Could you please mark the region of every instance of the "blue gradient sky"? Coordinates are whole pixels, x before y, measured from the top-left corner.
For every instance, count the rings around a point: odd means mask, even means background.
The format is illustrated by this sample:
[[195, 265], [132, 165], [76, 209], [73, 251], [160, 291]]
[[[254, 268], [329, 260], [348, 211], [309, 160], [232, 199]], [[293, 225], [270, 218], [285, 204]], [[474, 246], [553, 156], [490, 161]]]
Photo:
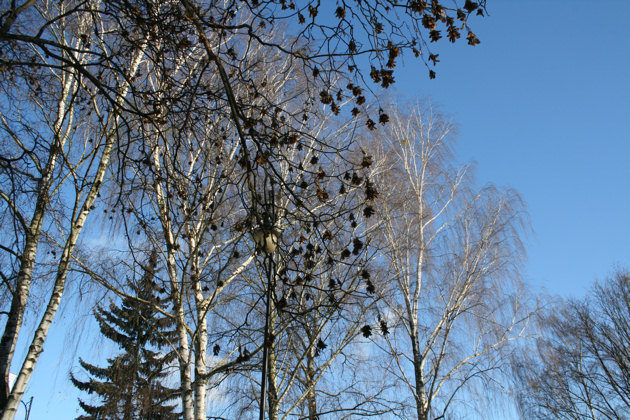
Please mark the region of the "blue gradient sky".
[[[428, 97], [459, 125], [458, 156], [462, 162], [477, 161], [478, 181], [512, 186], [518, 190], [528, 205], [535, 234], [527, 242], [526, 279], [537, 287], [545, 287], [549, 292], [569, 296], [581, 296], [595, 279], [605, 277], [615, 265], [630, 266], [630, 38], [627, 31], [630, 20], [630, 0], [488, 0], [490, 17], [474, 21], [474, 28], [482, 43], [475, 47], [441, 44], [437, 79], [429, 81], [425, 67], [407, 57], [404, 66], [398, 67], [397, 93], [409, 99]], [[40, 362], [37, 366], [25, 398], [35, 395], [31, 419], [70, 419], [77, 415], [76, 393], [67, 380], [69, 362], [79, 356], [92, 359], [84, 350], [63, 344], [64, 338], [80, 333], [86, 325], [74, 326], [71, 316], [57, 318]], [[104, 349], [100, 345], [97, 351], [102, 358]]]
[[528, 205], [535, 234], [528, 242], [527, 280], [555, 294], [581, 296], [596, 278], [604, 278], [616, 265], [628, 267], [630, 259], [630, 36], [626, 30], [630, 21], [630, 1], [542, 0], [488, 0], [490, 16], [482, 21], [475, 21], [474, 28], [483, 43], [473, 48], [463, 45], [440, 49], [437, 80], [426, 81], [426, 69], [418, 63], [407, 62], [404, 73], [398, 74], [398, 90], [406, 96], [429, 97], [459, 125], [458, 155], [463, 162], [476, 161], [479, 181], [511, 186], [518, 190]]

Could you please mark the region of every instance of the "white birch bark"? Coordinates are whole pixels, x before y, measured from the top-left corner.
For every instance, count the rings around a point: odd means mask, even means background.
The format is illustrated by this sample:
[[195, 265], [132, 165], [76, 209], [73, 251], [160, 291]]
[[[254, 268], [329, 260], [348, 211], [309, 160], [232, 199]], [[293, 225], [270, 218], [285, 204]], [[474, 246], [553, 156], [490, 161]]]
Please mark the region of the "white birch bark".
[[[39, 356], [43, 350], [43, 345], [49, 329], [60, 303], [64, 288], [72, 253], [93, 204], [100, 190], [112, 154], [114, 150], [116, 137], [116, 121], [120, 118], [116, 116], [111, 118], [112, 124], [108, 126], [109, 131], [105, 136], [105, 141], [91, 185], [92, 185], [85, 199], [81, 202], [78, 194], [69, 234], [64, 246], [61, 259], [58, 265], [52, 294], [46, 306], [44, 313], [36, 330], [25, 358], [9, 396], [0, 419], [5, 420], [13, 419]], [[132, 77], [137, 70], [143, 55], [143, 45], [136, 51], [127, 74]], [[121, 106], [130, 86], [124, 81], [116, 105]]]
[[[25, 242], [24, 249], [20, 258], [20, 267], [17, 278], [17, 285], [14, 292], [7, 320], [0, 344], [0, 370], [3, 376], [1, 401], [6, 401], [9, 395], [9, 374], [17, 341], [20, 333], [23, 317], [31, 287], [32, 275], [42, 230], [42, 226], [50, 198], [50, 191], [53, 181], [53, 174], [58, 162], [61, 152], [68, 141], [70, 126], [65, 131], [63, 128], [66, 115], [72, 108], [69, 96], [76, 85], [76, 80], [72, 75], [64, 73], [61, 78], [62, 90], [56, 113], [56, 119], [53, 126], [53, 133], [54, 139], [51, 145], [47, 162], [43, 170], [37, 188], [38, 192], [34, 210], [28, 226], [24, 226]], [[10, 198], [3, 192], [3, 198], [10, 203]]]
[[[517, 317], [511, 305], [502, 305], [513, 284], [518, 291], [518, 264], [520, 257], [521, 205], [517, 196], [490, 187], [476, 191], [472, 178], [467, 175], [467, 168], [458, 169], [453, 165], [450, 141], [452, 127], [430, 109], [424, 110], [417, 106], [405, 113], [393, 112], [396, 116], [386, 130], [383, 146], [372, 146], [390, 169], [382, 174], [382, 182], [398, 182], [398, 187], [382, 197], [379, 208], [384, 221], [382, 237], [389, 273], [396, 280], [386, 300], [390, 309], [399, 319], [393, 334], [403, 334], [407, 345], [395, 338], [387, 341], [398, 370], [394, 375], [406, 385], [415, 403], [414, 415], [420, 420], [426, 420], [434, 413], [445, 416], [455, 394], [465, 387], [474, 374], [462, 373], [466, 368], [481, 375], [489, 375], [493, 368], [483, 368], [484, 357], [522, 335], [523, 318]], [[501, 284], [505, 284], [506, 295], [501, 296]], [[507, 316], [504, 320], [498, 321], [504, 310]], [[446, 391], [446, 383], [456, 384]], [[472, 342], [485, 345], [461, 345]]]

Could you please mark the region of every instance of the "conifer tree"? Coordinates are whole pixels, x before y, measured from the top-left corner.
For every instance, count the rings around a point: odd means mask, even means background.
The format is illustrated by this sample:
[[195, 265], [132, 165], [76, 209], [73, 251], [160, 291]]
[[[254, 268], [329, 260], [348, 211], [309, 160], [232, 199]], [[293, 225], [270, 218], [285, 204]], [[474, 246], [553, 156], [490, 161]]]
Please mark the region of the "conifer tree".
[[106, 367], [99, 367], [88, 363], [81, 359], [80, 363], [89, 375], [88, 381], [81, 381], [71, 374], [71, 380], [78, 389], [97, 396], [100, 402], [91, 404], [79, 399], [79, 404], [86, 414], [78, 419], [144, 419], [149, 420], [178, 419], [180, 415], [174, 412], [175, 404], [167, 404], [178, 396], [177, 391], [162, 384], [162, 380], [167, 376], [167, 367], [175, 357], [171, 344], [176, 339], [172, 319], [161, 316], [154, 306], [143, 302], [159, 303], [154, 276], [157, 259], [157, 253], [153, 252], [146, 267], [142, 267], [143, 275], [139, 282], [130, 286], [136, 297], [125, 297], [119, 306], [112, 304], [108, 311], [99, 306], [95, 308], [94, 315], [104, 336], [118, 344], [122, 350], [121, 354], [109, 359]]

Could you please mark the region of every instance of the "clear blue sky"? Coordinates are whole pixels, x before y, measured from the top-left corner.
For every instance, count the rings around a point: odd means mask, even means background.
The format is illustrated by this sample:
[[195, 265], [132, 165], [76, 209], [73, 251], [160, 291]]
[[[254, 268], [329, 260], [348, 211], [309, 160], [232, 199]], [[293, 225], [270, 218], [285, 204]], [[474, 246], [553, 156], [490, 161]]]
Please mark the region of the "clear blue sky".
[[[630, 36], [627, 31], [630, 20], [630, 0], [488, 0], [490, 17], [474, 21], [474, 28], [483, 43], [475, 47], [441, 44], [437, 79], [429, 81], [426, 69], [409, 57], [397, 76], [397, 91], [409, 98], [428, 96], [459, 125], [458, 155], [463, 162], [476, 161], [479, 181], [513, 186], [519, 191], [528, 205], [535, 234], [528, 242], [527, 279], [537, 287], [544, 286], [549, 292], [570, 296], [582, 296], [594, 279], [606, 277], [615, 264], [630, 266]], [[73, 349], [61, 342], [78, 329], [62, 319], [56, 321], [25, 398], [35, 395], [31, 419], [69, 419], [76, 415], [76, 394], [67, 381], [68, 360], [77, 360]], [[80, 348], [77, 355], [89, 356]]]
[[630, 1], [622, 0], [519, 0], [488, 0], [490, 17], [474, 21], [474, 28], [482, 43], [473, 48], [463, 44], [450, 48], [441, 48], [436, 80], [426, 81], [426, 68], [408, 59], [405, 73], [398, 74], [398, 90], [408, 96], [429, 97], [459, 125], [458, 155], [462, 161], [476, 161], [479, 181], [513, 186], [520, 192], [528, 205], [535, 234], [528, 243], [527, 277], [533, 284], [544, 287], [551, 293], [579, 296], [586, 291], [594, 279], [606, 277], [615, 265], [630, 266], [630, 36], [627, 29], [630, 21]]

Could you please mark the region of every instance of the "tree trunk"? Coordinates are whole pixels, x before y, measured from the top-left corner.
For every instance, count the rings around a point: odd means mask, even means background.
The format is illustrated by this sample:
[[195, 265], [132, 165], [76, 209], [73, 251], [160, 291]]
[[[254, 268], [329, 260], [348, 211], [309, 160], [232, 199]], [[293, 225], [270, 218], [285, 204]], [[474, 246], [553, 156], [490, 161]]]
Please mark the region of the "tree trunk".
[[24, 252], [21, 257], [17, 286], [14, 292], [8, 317], [0, 344], [0, 370], [2, 373], [2, 381], [0, 381], [0, 408], [3, 412], [9, 399], [10, 390], [9, 377], [11, 365], [23, 319], [24, 311], [27, 303], [31, 282], [33, 268], [37, 250], [39, 235], [35, 237], [28, 233]]
[[20, 267], [7, 321], [0, 342], [0, 371], [3, 376], [0, 385], [0, 411], [4, 411], [9, 398], [10, 391], [9, 382], [9, 374], [15, 349], [23, 321], [23, 317], [31, 287], [32, 275], [44, 218], [50, 199], [50, 189], [53, 182], [53, 174], [61, 151], [68, 139], [68, 132], [62, 133], [62, 127], [66, 112], [69, 106], [67, 98], [74, 85], [75, 79], [70, 75], [63, 77], [61, 94], [57, 109], [57, 117], [53, 126], [53, 134], [55, 138], [50, 148], [47, 162], [41, 173], [42, 177], [37, 186], [37, 196], [35, 206], [30, 224], [25, 230], [25, 242], [24, 249], [20, 258]]
[[205, 306], [199, 303], [198, 312], [198, 322], [197, 335], [195, 341], [195, 420], [206, 420], [206, 399], [207, 369], [207, 361], [206, 357], [207, 349], [207, 323]]
[[193, 394], [190, 367], [190, 350], [188, 342], [188, 336], [186, 328], [184, 313], [180, 298], [177, 310], [177, 329], [179, 337], [179, 347], [178, 356], [180, 375], [180, 384], [182, 407], [182, 414], [183, 420], [194, 420]]
[[[16, 413], [23, 394], [29, 381], [36, 363], [43, 350], [43, 345], [52, 322], [60, 303], [65, 287], [65, 283], [73, 250], [94, 202], [101, 187], [113, 151], [116, 135], [115, 128], [118, 124], [113, 124], [111, 130], [106, 137], [106, 140], [91, 187], [83, 203], [79, 209], [72, 223], [57, 270], [53, 291], [39, 325], [36, 330], [30, 346], [15, 383], [3, 405], [1, 420], [12, 420]], [[10, 369], [11, 361], [17, 340], [30, 285], [39, 235], [41, 234], [41, 224], [49, 198], [48, 193], [52, 180], [52, 172], [58, 155], [68, 137], [59, 135], [62, 126], [56, 126], [57, 141], [55, 145], [55, 155], [51, 155], [47, 164], [49, 171], [45, 174], [49, 178], [44, 178], [40, 183], [40, 190], [36, 207], [36, 214], [39, 218], [39, 229], [32, 239], [35, 243], [30, 245], [33, 255], [27, 255], [27, 268], [22, 283], [19, 287], [24, 289], [25, 293], [19, 307], [22, 313], [17, 318], [20, 322], [14, 322], [14, 326], [10, 328], [8, 321], [0, 346], [6, 342], [8, 353], [0, 352], [0, 367], [4, 372]], [[137, 70], [144, 52], [145, 43], [136, 53], [132, 60], [129, 75], [133, 76]], [[118, 100], [119, 106], [129, 89], [129, 84], [121, 88], [121, 94]], [[62, 100], [59, 106], [65, 112], [67, 105]], [[71, 82], [64, 83], [64, 88], [70, 90]], [[7, 334], [7, 329], [13, 330], [12, 334]]]
[[[39, 325], [36, 330], [30, 346], [17, 378], [4, 408], [1, 419], [4, 420], [9, 420], [13, 419], [16, 413], [23, 394], [29, 381], [36, 363], [43, 350], [43, 345], [61, 300], [65, 286], [71, 255], [73, 249], [81, 229], [74, 225], [65, 247], [58, 268], [54, 288]], [[89, 211], [89, 205], [82, 219], [81, 216], [77, 222], [82, 224]]]
[[65, 287], [65, 283], [73, 250], [101, 186], [112, 153], [114, 149], [114, 134], [110, 133], [105, 144], [92, 186], [85, 200], [78, 210], [78, 214], [72, 224], [57, 270], [53, 291], [30, 346], [15, 383], [3, 411], [2, 420], [8, 420], [14, 417], [35, 365], [43, 349], [43, 345], [61, 300]]
[[419, 350], [419, 346], [416, 332], [414, 331], [411, 338], [412, 342], [412, 346], [414, 370], [415, 390], [414, 395], [416, 403], [417, 419], [420, 420], [428, 420], [428, 403], [423, 376], [423, 360]]
[[[180, 290], [177, 275], [174, 252], [172, 248], [172, 238], [167, 237], [167, 242], [170, 248], [168, 252], [167, 265], [171, 285], [171, 289], [173, 303], [176, 314], [176, 326], [179, 340], [178, 353], [178, 360], [180, 375], [180, 387], [182, 407], [182, 416], [183, 420], [195, 420], [194, 414], [193, 393], [191, 375], [191, 365], [190, 348], [188, 338], [188, 333], [183, 305], [183, 284]], [[165, 234], [170, 236], [170, 230], [165, 228]]]

